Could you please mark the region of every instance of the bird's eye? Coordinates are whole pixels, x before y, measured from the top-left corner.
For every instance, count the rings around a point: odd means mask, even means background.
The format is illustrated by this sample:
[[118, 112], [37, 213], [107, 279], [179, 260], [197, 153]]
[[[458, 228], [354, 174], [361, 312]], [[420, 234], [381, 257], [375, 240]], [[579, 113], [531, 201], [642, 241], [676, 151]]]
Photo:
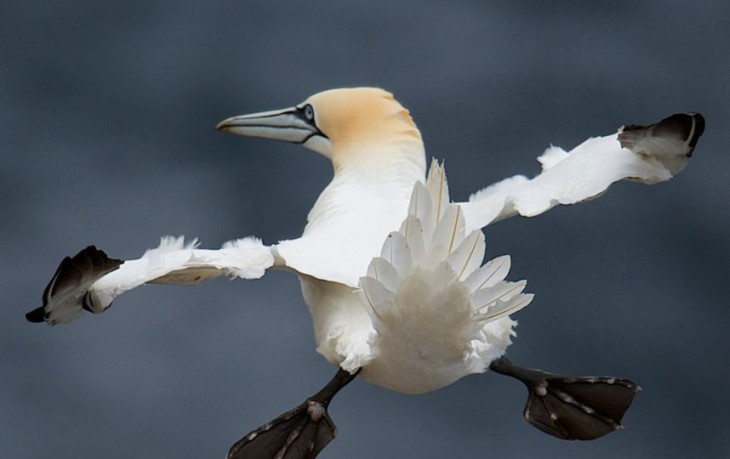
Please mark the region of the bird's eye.
[[305, 105], [303, 109], [304, 115], [307, 121], [314, 121], [314, 111], [311, 105], [307, 104], [308, 105]]

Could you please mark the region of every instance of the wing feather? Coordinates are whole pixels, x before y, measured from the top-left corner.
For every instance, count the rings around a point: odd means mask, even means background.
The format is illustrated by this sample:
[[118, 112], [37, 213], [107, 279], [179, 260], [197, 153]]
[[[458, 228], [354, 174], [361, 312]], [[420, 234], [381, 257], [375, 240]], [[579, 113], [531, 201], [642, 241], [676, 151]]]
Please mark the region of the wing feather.
[[458, 203], [464, 210], [467, 231], [481, 228], [491, 223], [516, 215], [530, 217], [538, 215], [557, 205], [573, 204], [589, 200], [603, 194], [612, 183], [623, 180], [637, 181], [647, 184], [654, 184], [669, 180], [684, 169], [704, 129], [704, 118], [698, 113], [674, 114], [650, 126], [628, 126], [619, 130], [616, 134], [588, 139], [569, 152], [552, 146], [538, 159], [542, 165], [542, 172], [531, 180], [521, 176], [512, 177], [473, 194], [467, 203]]
[[221, 275], [250, 279], [261, 278], [266, 270], [274, 265], [274, 256], [271, 248], [254, 238], [246, 238], [227, 243], [219, 250], [197, 249], [197, 239], [186, 243], [183, 237], [163, 237], [159, 246], [149, 250], [139, 259], [124, 261], [110, 258], [102, 251], [90, 246], [75, 255], [64, 259], [46, 288], [43, 297], [43, 305], [27, 314], [27, 320], [34, 322], [45, 322], [51, 325], [70, 322], [84, 309], [97, 314], [109, 308], [113, 300], [122, 293], [146, 283], [193, 285]]

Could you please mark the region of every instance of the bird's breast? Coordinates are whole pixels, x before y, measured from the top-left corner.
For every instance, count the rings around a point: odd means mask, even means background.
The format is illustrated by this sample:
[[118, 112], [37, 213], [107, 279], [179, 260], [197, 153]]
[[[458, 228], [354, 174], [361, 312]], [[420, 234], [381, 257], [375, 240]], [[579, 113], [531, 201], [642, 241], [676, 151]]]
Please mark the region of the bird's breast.
[[278, 253], [285, 261], [287, 266], [303, 274], [319, 279], [357, 287], [360, 277], [364, 276], [372, 258], [379, 255], [383, 243], [390, 232], [397, 231], [406, 216], [411, 193], [418, 176], [401, 178], [397, 180], [379, 180], [369, 177], [337, 176], [323, 192], [310, 212], [302, 238], [280, 242], [277, 247]]

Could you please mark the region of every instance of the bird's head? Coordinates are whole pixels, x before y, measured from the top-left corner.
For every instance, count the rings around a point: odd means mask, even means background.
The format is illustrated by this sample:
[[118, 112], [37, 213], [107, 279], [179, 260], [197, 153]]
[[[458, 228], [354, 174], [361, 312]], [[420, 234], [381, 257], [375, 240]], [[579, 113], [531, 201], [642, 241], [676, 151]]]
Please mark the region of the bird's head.
[[355, 164], [366, 164], [383, 160], [391, 156], [420, 163], [425, 161], [421, 136], [408, 111], [388, 92], [378, 88], [364, 88], [335, 89], [317, 93], [296, 106], [285, 109], [231, 117], [219, 123], [215, 129], [231, 132], [238, 135], [267, 138], [297, 143], [332, 160], [336, 170]]

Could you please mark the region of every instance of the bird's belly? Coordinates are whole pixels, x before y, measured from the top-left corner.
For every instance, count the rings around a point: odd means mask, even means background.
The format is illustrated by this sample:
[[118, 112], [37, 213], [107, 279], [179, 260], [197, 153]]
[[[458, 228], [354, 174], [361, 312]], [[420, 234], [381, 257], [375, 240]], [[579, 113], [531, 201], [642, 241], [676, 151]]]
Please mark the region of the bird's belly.
[[308, 276], [301, 276], [300, 279], [303, 296], [308, 306], [312, 317], [317, 351], [321, 354], [332, 364], [352, 372], [369, 363], [373, 356], [370, 343], [375, 333], [369, 314], [365, 310], [354, 288], [339, 283], [324, 281]]
[[397, 327], [388, 327], [378, 333], [356, 290], [351, 287], [302, 275], [300, 279], [304, 298], [309, 307], [313, 322], [317, 350], [332, 364], [351, 372], [362, 368], [361, 378], [373, 384], [402, 393], [424, 393], [444, 387], [469, 374], [484, 372], [489, 361], [502, 355], [509, 344], [509, 338], [514, 322], [507, 317], [486, 324], [480, 332], [485, 343], [485, 349], [470, 356], [455, 348], [451, 338], [460, 333], [445, 327], [435, 337], [423, 332], [421, 340], [405, 334]]
[[373, 384], [400, 392], [409, 393], [423, 393], [443, 387], [463, 376], [462, 372], [449, 371], [449, 366], [426, 355], [410, 356], [406, 349], [411, 349], [413, 343], [401, 343], [403, 346], [390, 346], [381, 354], [374, 354], [372, 344], [377, 335], [371, 320], [354, 288], [343, 285], [303, 276], [300, 279], [304, 298], [309, 307], [313, 322], [317, 351], [321, 354], [332, 364], [351, 372], [363, 368], [360, 377]]

